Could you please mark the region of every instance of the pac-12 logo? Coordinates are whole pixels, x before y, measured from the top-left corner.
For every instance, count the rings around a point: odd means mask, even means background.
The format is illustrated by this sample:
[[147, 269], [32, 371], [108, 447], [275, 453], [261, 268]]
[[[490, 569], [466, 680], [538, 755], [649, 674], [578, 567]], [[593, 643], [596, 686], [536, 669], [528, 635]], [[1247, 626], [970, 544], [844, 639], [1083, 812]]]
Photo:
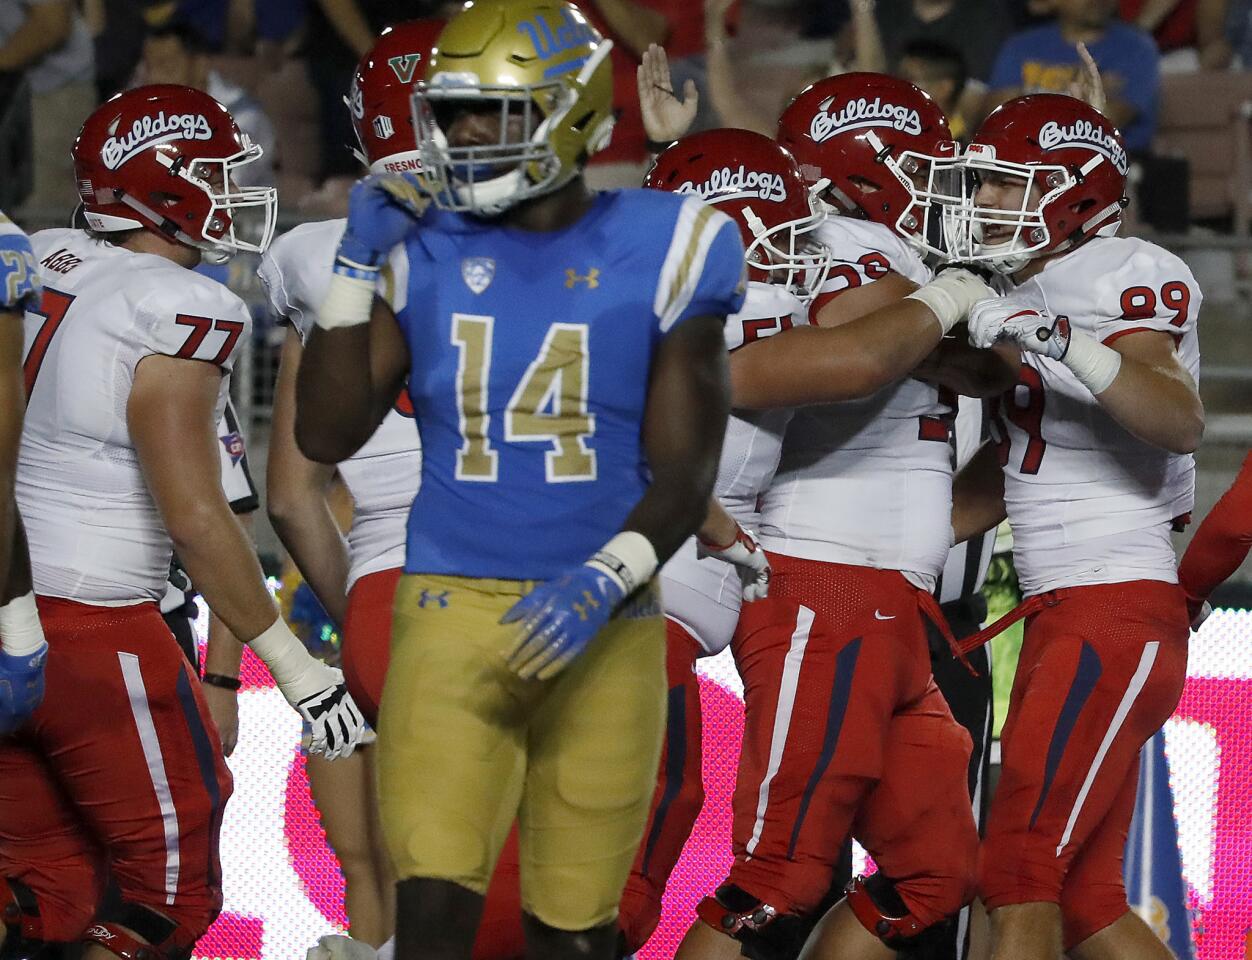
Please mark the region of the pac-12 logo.
[[146, 115], [135, 120], [128, 131], [118, 135], [119, 119], [115, 120], [109, 131], [111, 135], [104, 143], [101, 152], [102, 160], [108, 169], [115, 170], [141, 150], [151, 146], [176, 140], [210, 140], [214, 134], [207, 117], [202, 114], [169, 114], [162, 111], [155, 116]]
[[734, 199], [751, 198], [774, 202], [782, 202], [787, 197], [783, 177], [777, 173], [748, 170], [743, 164], [736, 169], [724, 167], [713, 170], [705, 180], [699, 183], [688, 181], [680, 184], [675, 192], [682, 194], [693, 194], [705, 200], [721, 201]]
[[1111, 161], [1119, 173], [1125, 174], [1128, 170], [1128, 162], [1125, 149], [1115, 136], [1088, 120], [1077, 120], [1072, 125], [1064, 126], [1055, 121], [1049, 121], [1040, 128], [1038, 139], [1041, 148], [1046, 151], [1065, 148], [1082, 147], [1093, 149]]
[[920, 134], [922, 130], [921, 118], [917, 110], [911, 107], [884, 101], [879, 95], [872, 100], [862, 97], [850, 100], [841, 108], [830, 111], [833, 97], [823, 102], [810, 124], [810, 137], [815, 142], [822, 142], [839, 133], [876, 127], [886, 127], [912, 135]]

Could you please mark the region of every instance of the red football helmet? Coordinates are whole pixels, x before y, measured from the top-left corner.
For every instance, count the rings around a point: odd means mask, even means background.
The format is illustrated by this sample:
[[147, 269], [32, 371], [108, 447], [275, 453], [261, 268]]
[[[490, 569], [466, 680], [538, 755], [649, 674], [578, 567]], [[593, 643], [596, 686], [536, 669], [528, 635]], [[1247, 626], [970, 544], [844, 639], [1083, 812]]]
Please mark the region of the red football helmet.
[[[233, 172], [263, 155], [261, 147], [250, 142], [224, 107], [203, 91], [177, 85], [151, 85], [120, 93], [95, 110], [84, 123], [72, 148], [77, 186], [88, 224], [97, 231], [110, 232], [144, 228], [197, 248], [219, 261], [238, 251], [263, 253], [273, 236], [277, 209], [277, 191], [271, 187], [237, 187]], [[237, 218], [240, 212], [259, 214], [258, 222], [242, 227]]]
[[[1116, 233], [1123, 208], [1128, 162], [1121, 134], [1100, 112], [1083, 101], [1063, 95], [1039, 94], [1012, 99], [993, 112], [983, 123], [958, 164], [964, 172], [960, 203], [945, 208], [945, 229], [952, 258], [985, 262], [999, 272], [1014, 273], [1033, 257], [1068, 250], [1095, 236]], [[1021, 186], [1021, 200], [1013, 205], [994, 206], [978, 202], [983, 184]]]
[[936, 182], [936, 160], [954, 157], [957, 149], [944, 114], [930, 96], [909, 81], [882, 74], [858, 72], [824, 78], [806, 88], [787, 106], [779, 120], [778, 141], [795, 155], [808, 182], [824, 178], [830, 181], [828, 199], [844, 213], [882, 223], [919, 248], [941, 254], [938, 216], [933, 206], [946, 194]]
[[444, 20], [426, 19], [404, 22], [385, 29], [357, 65], [346, 101], [360, 149], [354, 153], [373, 172], [406, 172], [420, 169], [410, 103], [414, 84], [425, 77], [426, 67], [438, 36], [444, 25]]
[[716, 129], [683, 137], [660, 154], [645, 179], [645, 187], [698, 196], [736, 220], [745, 245], [750, 280], [783, 284], [800, 299], [809, 300], [824, 281], [832, 264], [832, 252], [814, 233], [826, 217], [826, 207], [816, 198], [826, 181], [810, 187], [804, 181], [796, 161], [787, 150], [766, 136], [742, 129]]

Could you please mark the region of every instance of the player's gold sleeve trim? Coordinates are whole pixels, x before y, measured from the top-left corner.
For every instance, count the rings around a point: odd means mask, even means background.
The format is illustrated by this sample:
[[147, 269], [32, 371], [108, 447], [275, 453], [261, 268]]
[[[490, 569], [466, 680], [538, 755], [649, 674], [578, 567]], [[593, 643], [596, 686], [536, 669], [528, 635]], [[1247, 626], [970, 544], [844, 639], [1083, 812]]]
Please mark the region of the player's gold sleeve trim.
[[684, 202], [675, 225], [670, 246], [663, 264], [653, 308], [663, 332], [668, 331], [690, 303], [701, 278], [708, 253], [718, 232], [730, 220], [723, 214], [694, 196]]

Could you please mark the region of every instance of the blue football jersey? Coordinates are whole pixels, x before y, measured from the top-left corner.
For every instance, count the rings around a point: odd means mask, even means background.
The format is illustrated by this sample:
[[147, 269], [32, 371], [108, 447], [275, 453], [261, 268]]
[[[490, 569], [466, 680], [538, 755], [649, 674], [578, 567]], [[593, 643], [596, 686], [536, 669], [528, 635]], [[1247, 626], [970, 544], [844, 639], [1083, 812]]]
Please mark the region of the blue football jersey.
[[38, 297], [41, 289], [40, 275], [29, 239], [21, 229], [0, 212], [0, 310], [23, 310], [28, 301]]
[[743, 248], [735, 223], [698, 199], [648, 189], [598, 193], [589, 211], [568, 229], [538, 233], [507, 228], [457, 214], [432, 210], [391, 257], [382, 284], [408, 343], [412, 363], [408, 386], [423, 447], [422, 480], [408, 519], [407, 572], [515, 579], [547, 579], [586, 559], [618, 531], [649, 483], [641, 429], [653, 356], [665, 334], [690, 316], [734, 314], [745, 294]]

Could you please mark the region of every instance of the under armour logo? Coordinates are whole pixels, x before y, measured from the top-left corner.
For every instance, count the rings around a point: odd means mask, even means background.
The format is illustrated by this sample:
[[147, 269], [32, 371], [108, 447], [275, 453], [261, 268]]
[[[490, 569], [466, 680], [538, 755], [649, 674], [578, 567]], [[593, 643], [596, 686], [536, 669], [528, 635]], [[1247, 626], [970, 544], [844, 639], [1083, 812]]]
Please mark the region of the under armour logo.
[[444, 591], [437, 593], [433, 593], [428, 590], [422, 590], [417, 606], [424, 609], [430, 604], [436, 605], [440, 608], [444, 608], [448, 607], [448, 597], [449, 591]]
[[601, 606], [600, 602], [590, 590], [583, 590], [583, 603], [574, 602], [572, 606], [582, 622], [589, 620], [589, 611], [597, 609]]
[[579, 283], [586, 283], [589, 289], [596, 289], [599, 285], [598, 279], [600, 272], [599, 268], [591, 267], [585, 275], [581, 275], [573, 268], [566, 268], [565, 275], [566, 273], [565, 286], [568, 289], [572, 289]]

